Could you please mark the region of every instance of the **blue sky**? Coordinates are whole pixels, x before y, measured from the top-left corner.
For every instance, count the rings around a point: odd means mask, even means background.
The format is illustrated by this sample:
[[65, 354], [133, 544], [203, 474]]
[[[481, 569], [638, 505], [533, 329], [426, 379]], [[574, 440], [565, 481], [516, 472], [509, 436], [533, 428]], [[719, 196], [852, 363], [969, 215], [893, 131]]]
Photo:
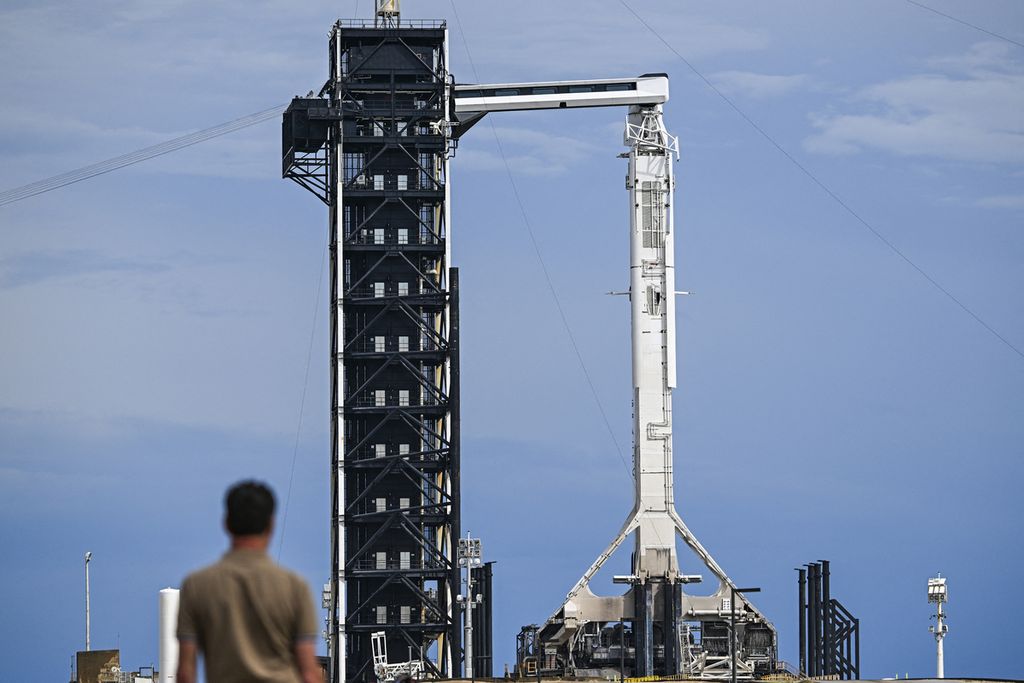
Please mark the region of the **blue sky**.
[[[1021, 580], [1024, 361], [887, 249], [735, 114], [617, 2], [456, 2], [474, 65], [487, 82], [618, 76], [665, 70], [673, 81], [665, 122], [681, 140], [677, 198], [678, 287], [696, 292], [678, 306], [680, 387], [675, 396], [677, 504], [690, 527], [737, 582], [764, 588], [756, 603], [779, 627], [783, 659], [796, 660], [795, 565], [831, 558], [834, 592], [862, 622], [865, 676], [926, 675], [935, 670], [924, 583], [939, 570], [950, 580], [948, 675], [1021, 677], [1010, 634], [1017, 623], [1000, 594]], [[249, 475], [266, 478], [286, 497], [311, 334], [313, 353], [281, 556], [317, 589], [328, 572], [326, 294], [317, 302], [327, 220], [322, 204], [279, 176], [279, 126], [270, 123], [0, 209], [0, 584], [0, 680], [61, 679], [84, 640], [82, 553], [93, 550], [93, 646], [120, 647], [127, 666], [155, 664], [157, 592], [221, 552], [220, 495], [230, 482]], [[518, 626], [545, 619], [618, 528], [631, 503], [628, 311], [624, 299], [603, 294], [626, 286], [626, 220], [620, 111], [511, 114], [493, 119], [552, 281], [615, 437], [609, 435], [563, 327], [486, 122], [463, 139], [453, 163], [454, 259], [462, 269], [464, 526], [483, 537], [486, 556], [496, 560], [496, 668], [512, 660]], [[897, 0], [634, 2], [632, 6], [778, 142], [868, 221], [1016, 347], [1024, 348], [1024, 49]], [[88, 2], [7, 1], [0, 10], [0, 190], [14, 187], [287, 101], [324, 82], [327, 29], [336, 17], [367, 16], [371, 2]], [[1024, 40], [1024, 7], [1011, 0], [929, 0], [931, 6], [1019, 41]], [[453, 19], [450, 2], [406, 0], [406, 17]], [[474, 80], [464, 43], [452, 30], [453, 69], [460, 83]]]

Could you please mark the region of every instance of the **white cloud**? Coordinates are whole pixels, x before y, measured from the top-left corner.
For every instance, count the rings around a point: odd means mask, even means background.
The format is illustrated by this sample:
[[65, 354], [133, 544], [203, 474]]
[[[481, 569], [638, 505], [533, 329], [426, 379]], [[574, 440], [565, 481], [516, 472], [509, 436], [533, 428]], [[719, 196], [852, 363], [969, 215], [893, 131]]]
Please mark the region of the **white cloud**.
[[1007, 209], [1024, 209], [1024, 195], [997, 195], [982, 198], [977, 201], [976, 205], [984, 208]]
[[811, 152], [830, 154], [852, 153], [871, 148], [905, 156], [923, 156], [961, 161], [995, 163], [1024, 163], [1024, 69], [1004, 49], [987, 44], [976, 45], [967, 55], [931, 60], [930, 65], [946, 67], [952, 74], [919, 74], [863, 88], [850, 102], [860, 111], [849, 113], [832, 112], [813, 115], [811, 119], [818, 132], [804, 140], [804, 147]]
[[0, 288], [11, 288], [29, 285], [55, 278], [74, 278], [79, 279], [92, 274], [128, 273], [136, 276], [164, 272], [169, 269], [169, 265], [153, 262], [147, 262], [108, 255], [98, 251], [78, 249], [49, 249], [49, 250], [29, 252], [11, 256], [0, 257]]
[[804, 74], [784, 75], [774, 75], [740, 71], [725, 71], [713, 74], [710, 78], [718, 88], [729, 94], [736, 94], [757, 99], [771, 98], [787, 94], [807, 84], [808, 76]]
[[926, 62], [929, 66], [937, 69], [967, 73], [975, 73], [991, 69], [1001, 70], [1011, 65], [1014, 48], [1004, 42], [989, 41], [974, 44], [965, 54], [934, 57]]

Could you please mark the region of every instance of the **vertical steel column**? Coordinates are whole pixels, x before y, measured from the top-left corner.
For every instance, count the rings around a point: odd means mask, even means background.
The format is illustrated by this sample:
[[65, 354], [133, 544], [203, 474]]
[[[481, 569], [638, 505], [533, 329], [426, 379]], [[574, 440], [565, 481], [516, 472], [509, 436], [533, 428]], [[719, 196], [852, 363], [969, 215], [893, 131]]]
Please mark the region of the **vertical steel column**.
[[668, 582], [660, 585], [662, 600], [663, 616], [662, 627], [664, 654], [664, 674], [670, 676], [680, 673], [680, 649], [679, 645], [681, 618], [681, 590], [682, 584], [677, 582]]
[[820, 588], [819, 567], [816, 563], [812, 563], [808, 566], [809, 574], [809, 598], [810, 602], [809, 619], [809, 642], [808, 657], [809, 675], [816, 676], [821, 675], [820, 660], [820, 634], [821, 630], [820, 621]]
[[652, 585], [648, 582], [634, 584], [635, 613], [633, 626], [634, 636], [635, 657], [634, 676], [639, 677], [654, 675], [653, 660], [653, 606]]
[[814, 650], [814, 587], [813, 568], [811, 564], [807, 564], [807, 608], [806, 615], [807, 619], [806, 650], [805, 658], [806, 668], [806, 673], [809, 677], [815, 675], [814, 664], [815, 659]]
[[[453, 508], [449, 542], [452, 556], [456, 554], [456, 547], [461, 534], [461, 420], [460, 379], [461, 375], [460, 354], [460, 316], [459, 312], [460, 290], [459, 269], [452, 266], [449, 270], [449, 294], [450, 298], [449, 327], [449, 363], [451, 407], [450, 432], [451, 482], [451, 504]], [[458, 677], [461, 671], [460, 662], [463, 645], [461, 641], [462, 631], [457, 627], [462, 619], [462, 605], [450, 594], [449, 608], [454, 626], [449, 636], [450, 640], [451, 662], [448, 670], [450, 677]], [[450, 586], [459, 586], [461, 582], [458, 563], [452, 561]]]
[[834, 626], [832, 614], [830, 587], [830, 569], [828, 560], [822, 560], [821, 564], [822, 570], [822, 595], [823, 635], [823, 671], [825, 675], [835, 674], [834, 647]]
[[[345, 372], [342, 356], [344, 341], [343, 283], [340, 271], [344, 241], [342, 213], [343, 187], [340, 163], [342, 152], [341, 124], [332, 124], [329, 130], [328, 147], [329, 236], [330, 320], [330, 358], [331, 384], [330, 412], [331, 434], [331, 560], [329, 622], [329, 653], [331, 657], [330, 683], [345, 683], [347, 644], [345, 638], [345, 623], [347, 608], [345, 589], [345, 520], [344, 516], [345, 466], [345, 439], [343, 423]], [[340, 76], [338, 66], [340, 62], [340, 29], [335, 25], [331, 41], [331, 77], [336, 87]], [[331, 103], [336, 106], [339, 102], [332, 96]]]
[[737, 677], [737, 646], [735, 598], [736, 594], [735, 587], [730, 587], [730, 610], [729, 633], [730, 643], [729, 647], [730, 657], [730, 669], [731, 683], [736, 683]]
[[620, 642], [620, 656], [619, 660], [620, 678], [620, 683], [625, 683], [625, 652], [626, 646], [624, 620], [620, 620], [619, 624]]
[[444, 82], [441, 92], [441, 120], [439, 124], [447, 139], [441, 164], [443, 171], [443, 205], [440, 218], [444, 221], [445, 239], [444, 265], [449, 267], [449, 358], [446, 368], [450, 400], [450, 414], [447, 423], [450, 444], [448, 476], [452, 509], [448, 524], [450, 541], [448, 555], [452, 565], [452, 575], [446, 587], [448, 591], [447, 602], [452, 627], [449, 634], [450, 642], [439, 641], [448, 649], [448, 666], [443, 668], [450, 677], [458, 676], [460, 655], [462, 651], [461, 630], [457, 627], [461, 620], [461, 607], [455, 599], [459, 582], [456, 545], [461, 535], [461, 434], [460, 305], [459, 270], [452, 267], [451, 157], [449, 146], [450, 113], [453, 109], [451, 83], [455, 82], [449, 68], [449, 30], [443, 23], [443, 40], [437, 66]]
[[815, 661], [815, 665], [816, 675], [824, 675], [824, 610], [822, 596], [822, 578], [821, 565], [815, 562]]
[[493, 560], [478, 568], [472, 570], [477, 591], [482, 597], [482, 602], [473, 610], [473, 651], [474, 655], [473, 670], [475, 676], [479, 678], [491, 678], [493, 674], [493, 631], [492, 627], [493, 615], [492, 603], [493, 595]]
[[799, 631], [799, 673], [807, 675], [807, 654], [806, 650], [807, 634], [807, 612], [806, 589], [806, 570], [802, 569], [797, 569], [798, 573], [798, 609]]

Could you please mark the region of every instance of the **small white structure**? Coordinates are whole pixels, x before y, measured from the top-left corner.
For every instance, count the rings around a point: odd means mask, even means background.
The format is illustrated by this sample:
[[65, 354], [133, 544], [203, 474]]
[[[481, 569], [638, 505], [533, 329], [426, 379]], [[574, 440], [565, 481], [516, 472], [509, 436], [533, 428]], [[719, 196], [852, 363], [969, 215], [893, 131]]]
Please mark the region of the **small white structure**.
[[85, 649], [86, 652], [90, 651], [91, 620], [90, 597], [90, 588], [89, 565], [93, 553], [90, 551], [85, 553], [84, 557], [85, 575], [86, 620], [86, 626]]
[[165, 588], [159, 594], [159, 683], [173, 683], [176, 679], [179, 652], [176, 629], [179, 605], [179, 589]]
[[371, 640], [374, 671], [379, 683], [390, 683], [406, 676], [415, 680], [420, 678], [424, 669], [422, 659], [392, 664], [388, 663], [386, 634], [383, 630], [371, 634]]
[[928, 580], [928, 602], [937, 604], [937, 613], [931, 617], [937, 619], [937, 624], [929, 629], [934, 635], [937, 643], [937, 672], [936, 677], [940, 679], [944, 678], [944, 659], [943, 640], [948, 631], [948, 627], [944, 622], [943, 604], [947, 601], [947, 592], [946, 579], [940, 576]]

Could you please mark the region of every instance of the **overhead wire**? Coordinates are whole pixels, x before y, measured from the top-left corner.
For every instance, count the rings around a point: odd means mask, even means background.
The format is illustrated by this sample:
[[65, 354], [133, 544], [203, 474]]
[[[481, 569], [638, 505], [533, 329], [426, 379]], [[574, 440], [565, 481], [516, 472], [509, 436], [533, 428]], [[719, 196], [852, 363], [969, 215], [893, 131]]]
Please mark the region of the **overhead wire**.
[[625, 0], [618, 1], [664, 45], [680, 59], [697, 77], [779, 152], [860, 224], [878, 239], [885, 246], [964, 312], [1016, 354], [1024, 360], [1024, 351], [1000, 333], [949, 290], [940, 283], [856, 211], [834, 191], [798, 160], [757, 123], [671, 44]]
[[1024, 44], [1018, 41], [1003, 35], [997, 33], [944, 12], [916, 0], [904, 0], [908, 3], [915, 6], [950, 20], [978, 31], [1020, 47], [1024, 48]]
[[[615, 434], [575, 337], [556, 290], [541, 251], [509, 163], [493, 120], [488, 121], [499, 153], [531, 244], [544, 276], [548, 289], [553, 300], [573, 350], [617, 455], [628, 477], [634, 477], [633, 473]], [[449, 0], [452, 8], [467, 57], [476, 82], [481, 82], [476, 68], [454, 0]], [[662, 538], [657, 526], [653, 524], [652, 529], [660, 546], [667, 542]]]
[[[279, 105], [181, 136], [147, 147], [0, 193], [0, 207], [12, 203], [48, 192], [191, 146], [255, 125], [279, 116], [287, 105]], [[322, 296], [322, 283], [327, 251], [325, 245], [318, 280], [317, 294], [308, 348], [295, 437], [278, 541], [278, 560], [283, 551], [289, 506], [308, 390], [311, 362], [319, 309]]]
[[61, 174], [5, 191], [0, 193], [0, 206], [2, 206], [45, 193], [163, 155], [258, 124], [280, 115], [286, 105], [280, 105], [266, 109], [220, 124], [171, 139], [158, 144], [143, 148]]
[[[628, 477], [633, 478], [634, 474], [617, 439], [573, 332], [542, 254], [519, 190], [493, 120], [489, 119], [489, 124], [510, 185], [533, 249], [542, 271], [550, 294], [553, 300], [577, 360], [616, 453]], [[467, 57], [476, 82], [481, 83], [454, 0], [449, 0], [452, 8]], [[661, 536], [656, 525], [651, 527], [657, 537], [659, 545], [664, 545], [665, 541]]]
[[293, 446], [293, 450], [284, 504], [282, 508], [282, 519], [280, 527], [278, 543], [278, 560], [280, 561], [283, 550], [289, 507], [304, 417], [304, 409], [306, 402], [315, 337], [318, 321], [329, 242], [328, 236], [322, 252], [321, 263], [318, 278], [317, 290], [306, 360], [303, 384], [301, 395], [298, 419]]
[[[632, 472], [620, 446], [574, 335], [543, 256], [512, 171], [493, 120], [488, 119], [497, 149], [502, 160], [514, 198], [517, 204], [532, 247], [540, 266], [548, 288], [572, 348], [617, 454], [627, 472], [632, 476]], [[479, 77], [454, 0], [449, 0], [474, 78], [479, 83]]]

